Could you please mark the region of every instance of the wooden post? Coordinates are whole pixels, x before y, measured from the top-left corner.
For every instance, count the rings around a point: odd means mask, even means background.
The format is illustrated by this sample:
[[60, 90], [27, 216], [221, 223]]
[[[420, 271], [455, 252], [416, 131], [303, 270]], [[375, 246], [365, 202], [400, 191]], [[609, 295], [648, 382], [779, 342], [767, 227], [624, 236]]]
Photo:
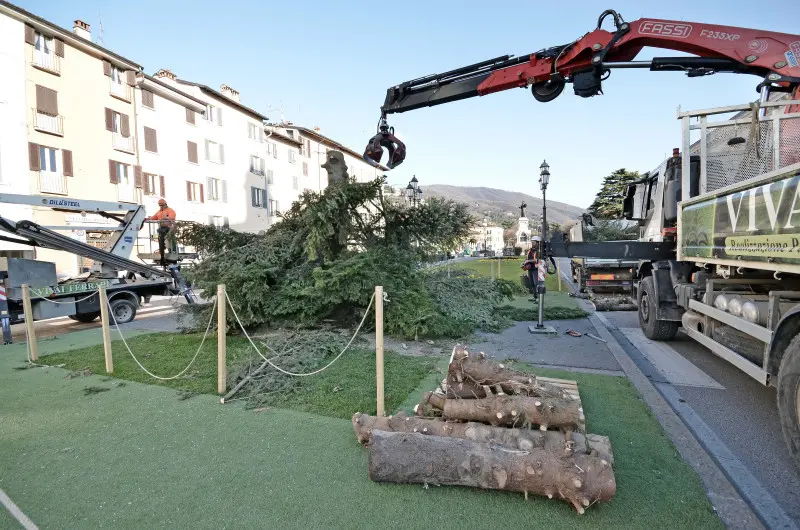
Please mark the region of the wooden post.
[[113, 360], [110, 335], [109, 314], [109, 310], [107, 292], [105, 286], [101, 286], [99, 290], [99, 299], [102, 328], [102, 333], [105, 357], [106, 370], [108, 374], [113, 373]]
[[35, 328], [29, 286], [28, 284], [22, 284], [23, 302], [23, 309], [25, 317], [25, 323], [30, 349], [30, 361], [38, 361], [38, 346], [35, 333]]
[[375, 291], [375, 307], [376, 329], [376, 374], [377, 396], [377, 416], [385, 416], [384, 403], [384, 366], [383, 307], [383, 286], [376, 286]]
[[497, 278], [500, 279], [502, 278], [501, 267], [503, 258], [501, 256], [497, 262]]
[[217, 331], [218, 339], [218, 394], [225, 394], [226, 390], [227, 382], [226, 353], [226, 312], [227, 302], [225, 284], [218, 285], [217, 294], [218, 327]]

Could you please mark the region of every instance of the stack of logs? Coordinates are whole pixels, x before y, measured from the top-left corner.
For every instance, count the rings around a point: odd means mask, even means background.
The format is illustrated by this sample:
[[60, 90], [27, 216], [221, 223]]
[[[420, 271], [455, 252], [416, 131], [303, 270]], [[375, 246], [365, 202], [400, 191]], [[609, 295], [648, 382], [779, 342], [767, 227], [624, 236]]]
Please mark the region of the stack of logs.
[[456, 347], [449, 366], [443, 392], [426, 392], [417, 408], [417, 417], [410, 417], [401, 412], [394, 416], [378, 417], [357, 413], [351, 418], [357, 439], [369, 447], [369, 474], [372, 481], [455, 485], [523, 492], [526, 499], [529, 493], [566, 500], [581, 514], [595, 502], [611, 500], [616, 490], [611, 448], [606, 436], [585, 435], [585, 421], [580, 402], [563, 388], [540, 381], [532, 374], [512, 370], [488, 359], [482, 354], [472, 356], [464, 349]]

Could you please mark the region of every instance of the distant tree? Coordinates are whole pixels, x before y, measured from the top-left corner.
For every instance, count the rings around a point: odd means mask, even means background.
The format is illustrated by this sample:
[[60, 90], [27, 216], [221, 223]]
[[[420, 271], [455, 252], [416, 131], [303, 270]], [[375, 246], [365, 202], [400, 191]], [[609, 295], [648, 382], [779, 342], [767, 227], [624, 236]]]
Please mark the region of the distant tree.
[[583, 240], [587, 242], [617, 241], [638, 239], [639, 235], [639, 225], [622, 220], [600, 219], [596, 221], [594, 226], [583, 228]]
[[501, 226], [504, 230], [508, 230], [511, 229], [514, 224], [514, 221], [507, 219], [508, 220], [504, 220], [501, 222]]
[[640, 178], [640, 174], [637, 171], [631, 172], [623, 168], [615, 171], [604, 178], [600, 191], [597, 194], [594, 201], [587, 210], [598, 219], [620, 219], [622, 216], [622, 201], [628, 184]]

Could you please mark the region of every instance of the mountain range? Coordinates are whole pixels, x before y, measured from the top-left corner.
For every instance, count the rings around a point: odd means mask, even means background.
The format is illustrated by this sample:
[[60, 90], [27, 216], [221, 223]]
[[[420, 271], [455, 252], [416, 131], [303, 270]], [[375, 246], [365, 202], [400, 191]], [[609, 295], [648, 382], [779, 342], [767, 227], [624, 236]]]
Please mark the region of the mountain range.
[[[469, 204], [471, 213], [478, 219], [488, 218], [492, 222], [498, 224], [505, 220], [516, 222], [520, 215], [519, 205], [523, 202], [527, 203], [526, 216], [530, 219], [540, 219], [542, 209], [542, 199], [523, 193], [484, 187], [470, 187], [435, 184], [424, 186], [424, 197], [440, 197]], [[561, 224], [575, 219], [583, 213], [585, 209], [560, 202], [547, 200], [547, 212], [548, 222], [555, 222]]]

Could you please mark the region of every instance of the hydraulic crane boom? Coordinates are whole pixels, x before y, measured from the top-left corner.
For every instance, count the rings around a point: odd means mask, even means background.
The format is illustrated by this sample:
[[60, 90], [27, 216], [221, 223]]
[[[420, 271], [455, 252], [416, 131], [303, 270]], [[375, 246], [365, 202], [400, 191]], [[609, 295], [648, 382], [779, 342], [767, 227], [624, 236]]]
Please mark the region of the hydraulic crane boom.
[[[602, 93], [602, 81], [607, 79], [612, 69], [625, 68], [642, 68], [654, 71], [682, 71], [692, 78], [723, 72], [752, 74], [763, 78], [758, 90], [777, 90], [794, 92], [795, 99], [800, 98], [800, 35], [789, 34], [718, 25], [651, 19], [641, 19], [628, 23], [616, 11], [608, 10], [599, 15], [597, 28], [572, 43], [545, 49], [522, 57], [503, 56], [453, 70], [416, 79], [388, 88], [376, 134], [370, 141], [364, 154], [366, 160], [379, 163], [385, 146], [389, 152], [388, 168], [394, 168], [405, 159], [405, 145], [396, 138], [386, 119], [387, 115], [494, 93], [510, 89], [530, 86], [536, 101], [548, 102], [559, 96], [568, 82], [573, 84], [575, 94], [582, 97], [591, 97]], [[694, 54], [698, 57], [658, 57], [648, 61], [633, 61], [644, 46], [674, 50]], [[613, 18], [614, 31], [601, 29], [607, 17]]]

